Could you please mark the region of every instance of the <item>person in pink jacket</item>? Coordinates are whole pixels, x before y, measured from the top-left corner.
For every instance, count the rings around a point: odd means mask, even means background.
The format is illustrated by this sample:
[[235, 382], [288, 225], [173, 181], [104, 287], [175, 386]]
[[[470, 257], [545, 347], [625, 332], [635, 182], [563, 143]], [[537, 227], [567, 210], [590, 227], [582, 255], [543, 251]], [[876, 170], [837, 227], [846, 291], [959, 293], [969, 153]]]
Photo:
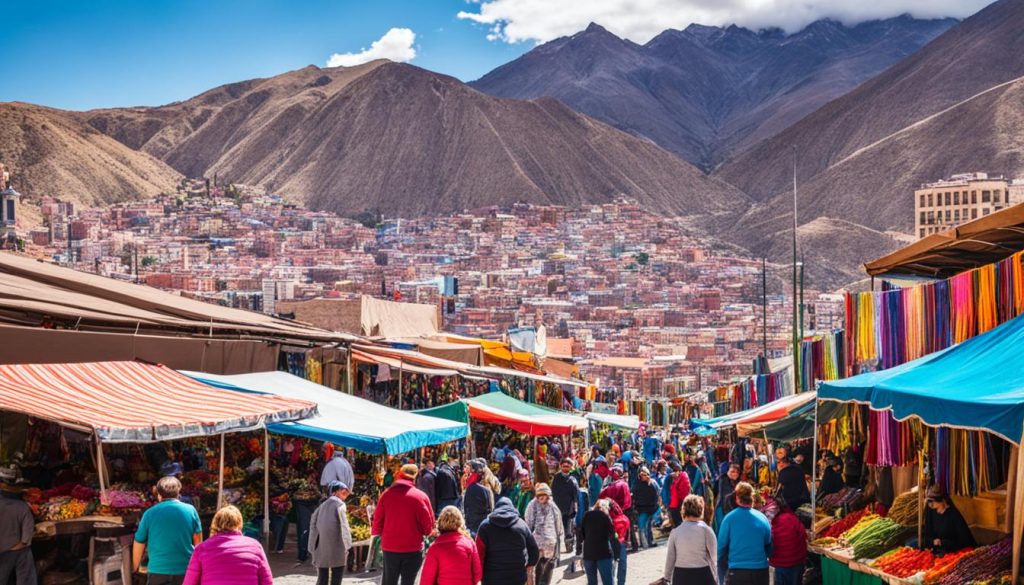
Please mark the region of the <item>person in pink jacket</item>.
[[476, 544], [470, 537], [462, 513], [454, 506], [447, 506], [442, 510], [436, 524], [440, 534], [427, 551], [419, 585], [477, 585], [482, 577], [482, 567]]
[[271, 570], [263, 549], [259, 542], [254, 539], [242, 535], [243, 518], [239, 510], [234, 506], [226, 506], [217, 512], [211, 524], [211, 537], [196, 547], [193, 553], [184, 578], [183, 585], [272, 585], [273, 581]]

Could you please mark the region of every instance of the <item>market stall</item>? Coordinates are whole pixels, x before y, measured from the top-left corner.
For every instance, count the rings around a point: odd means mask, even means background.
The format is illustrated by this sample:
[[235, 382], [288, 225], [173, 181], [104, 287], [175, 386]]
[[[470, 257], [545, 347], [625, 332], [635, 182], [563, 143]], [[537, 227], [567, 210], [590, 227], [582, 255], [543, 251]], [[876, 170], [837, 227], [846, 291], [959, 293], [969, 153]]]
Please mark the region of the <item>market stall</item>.
[[[367, 509], [379, 490], [378, 474], [382, 483], [387, 462], [377, 456], [394, 456], [423, 448], [466, 440], [468, 433], [468, 424], [402, 411], [328, 388], [283, 372], [266, 372], [228, 376], [220, 376], [194, 372], [181, 372], [208, 385], [240, 392], [254, 392], [316, 402], [319, 406], [318, 415], [299, 421], [268, 425], [267, 432], [275, 436], [300, 437], [359, 452], [352, 460], [354, 467], [376, 469], [379, 473], [359, 473], [356, 484], [350, 487], [359, 504], [351, 504], [354, 534], [365, 536], [356, 540], [359, 545], [369, 545], [368, 528], [369, 513]], [[264, 502], [265, 533], [269, 536], [271, 519], [282, 516], [286, 526], [286, 501], [297, 489], [287, 489], [289, 482], [302, 479], [302, 474], [293, 474], [275, 464], [281, 457], [268, 453], [267, 459], [272, 461], [272, 480], [280, 493], [271, 493], [271, 481], [266, 482]], [[278, 510], [270, 510], [271, 503], [281, 501]], [[309, 473], [316, 475], [320, 472], [315, 463]], [[287, 467], [293, 468], [297, 466], [288, 459]], [[272, 440], [265, 443], [269, 451]], [[309, 448], [303, 443], [302, 450]]]
[[[958, 506], [979, 506], [978, 499], [1002, 498], [1002, 513], [992, 514], [987, 523], [1010, 535], [1007, 539], [981, 538], [987, 534], [975, 534], [979, 542], [994, 541], [991, 545], [977, 548], [948, 571], [954, 578], [963, 578], [962, 565], [979, 563], [979, 557], [987, 575], [1005, 560], [1008, 568], [1012, 563], [1012, 582], [1016, 583], [1020, 573], [1021, 538], [1024, 533], [1024, 464], [1020, 447], [1024, 431], [1024, 369], [1018, 366], [1024, 352], [1024, 318], [1018, 317], [994, 329], [950, 348], [884, 371], [868, 373], [843, 380], [821, 383], [818, 396], [821, 400], [861, 404], [870, 408], [869, 426], [873, 425], [875, 434], [885, 432], [890, 445], [895, 438], [896, 451], [881, 453], [897, 460], [905, 450], [900, 444], [908, 434], [920, 433], [921, 450], [916, 456], [928, 458], [932, 469], [930, 480], [947, 490]], [[998, 442], [1007, 442], [1012, 452], [1005, 469], [992, 469], [990, 458]], [[996, 492], [1002, 474], [1006, 480], [1005, 492]], [[920, 429], [901, 427], [907, 424], [919, 424]], [[883, 439], [878, 445], [886, 449]], [[986, 511], [993, 507], [980, 505]]]
[[[213, 452], [219, 461], [208, 479], [216, 484], [216, 501], [223, 501], [225, 488], [225, 434], [263, 429], [266, 424], [290, 422], [317, 414], [316, 403], [277, 396], [245, 395], [209, 387], [165, 367], [135, 362], [99, 362], [91, 363], [11, 365], [0, 366], [0, 408], [5, 414], [1, 438], [5, 444], [1, 451], [12, 460], [2, 462], [7, 469], [19, 472], [30, 487], [25, 496], [37, 514], [38, 545], [63, 534], [87, 534], [98, 526], [108, 530], [131, 521], [152, 502], [148, 486], [112, 485], [112, 478], [123, 480], [141, 476], [134, 471], [135, 460], [143, 467], [152, 453], [168, 464], [166, 447], [149, 451], [139, 445], [180, 444], [219, 438], [219, 450], [204, 444], [196, 459]], [[182, 466], [152, 469], [149, 478], [182, 473]], [[115, 452], [124, 465], [113, 465], [107, 457]], [[28, 454], [19, 459], [14, 453]]]
[[299, 436], [327, 442], [373, 455], [406, 453], [423, 447], [462, 440], [467, 437], [468, 427], [465, 423], [449, 421], [395, 409], [333, 390], [283, 372], [267, 372], [229, 376], [220, 376], [195, 372], [181, 372], [190, 377], [212, 386], [239, 391], [250, 391], [315, 402], [319, 405], [318, 415], [299, 421], [267, 425], [268, 433]]

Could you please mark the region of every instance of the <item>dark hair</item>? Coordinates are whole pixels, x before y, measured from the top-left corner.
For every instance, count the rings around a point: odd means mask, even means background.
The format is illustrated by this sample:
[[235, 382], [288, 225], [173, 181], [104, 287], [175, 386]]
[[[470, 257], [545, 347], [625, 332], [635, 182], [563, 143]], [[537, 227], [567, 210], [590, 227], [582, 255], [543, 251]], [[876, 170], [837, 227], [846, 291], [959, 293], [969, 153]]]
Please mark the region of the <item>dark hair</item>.
[[775, 497], [775, 501], [777, 505], [779, 510], [782, 511], [791, 509], [784, 497], [780, 494]]
[[740, 465], [736, 463], [731, 463], [727, 471], [730, 471], [734, 469], [739, 472], [741, 469]]

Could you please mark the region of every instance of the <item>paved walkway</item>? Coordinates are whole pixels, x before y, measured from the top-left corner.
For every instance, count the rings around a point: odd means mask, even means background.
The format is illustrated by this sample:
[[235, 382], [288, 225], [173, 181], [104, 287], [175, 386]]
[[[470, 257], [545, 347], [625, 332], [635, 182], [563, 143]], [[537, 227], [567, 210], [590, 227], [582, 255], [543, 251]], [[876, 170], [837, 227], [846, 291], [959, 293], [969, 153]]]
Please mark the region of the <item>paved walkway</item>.
[[[295, 543], [292, 539], [286, 548], [286, 552], [281, 554], [271, 554], [270, 559], [274, 576], [275, 585], [316, 585], [316, 570], [308, 563], [296, 565]], [[665, 546], [663, 544], [652, 549], [644, 550], [628, 556], [627, 585], [648, 585], [661, 577], [665, 558]], [[553, 583], [562, 583], [576, 585], [585, 585], [586, 581], [584, 573], [567, 574], [568, 559], [564, 559], [555, 571]], [[375, 585], [380, 583], [380, 571], [370, 573], [346, 574], [343, 582], [347, 585]]]

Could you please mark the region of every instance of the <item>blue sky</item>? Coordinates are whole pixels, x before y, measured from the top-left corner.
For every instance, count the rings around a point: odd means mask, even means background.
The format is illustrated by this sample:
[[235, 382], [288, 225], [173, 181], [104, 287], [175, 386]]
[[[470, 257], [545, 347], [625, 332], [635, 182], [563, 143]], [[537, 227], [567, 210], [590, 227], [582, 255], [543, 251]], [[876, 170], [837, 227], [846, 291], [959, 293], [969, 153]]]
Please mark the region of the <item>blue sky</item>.
[[409, 27], [416, 33], [416, 65], [469, 81], [531, 49], [533, 43], [510, 44], [486, 40], [486, 27], [455, 16], [468, 5], [462, 0], [291, 0], [179, 0], [88, 0], [84, 1], [16, 0], [4, 3], [0, 41], [3, 68], [0, 101], [22, 101], [68, 109], [161, 104], [188, 98], [218, 85], [251, 78], [270, 76], [311, 64], [324, 66], [333, 53], [358, 52], [395, 27]]
[[[528, 51], [534, 44], [580, 31], [593, 20], [618, 35], [642, 44], [666, 28], [683, 28], [692, 22], [711, 25], [739, 24], [753, 29], [776, 25], [792, 32], [819, 18], [833, 18], [848, 24], [907, 13], [919, 17], [968, 16], [991, 0], [887, 0], [883, 3], [853, 0], [243, 0], [4, 0], [0, 41], [3, 71], [0, 83], [0, 101], [23, 101], [67, 109], [162, 104], [185, 99], [226, 83], [278, 74], [312, 64], [324, 67], [333, 54], [358, 53], [380, 39], [391, 55], [415, 55], [412, 64], [470, 81]], [[353, 58], [340, 55], [335, 63], [351, 63]]]

